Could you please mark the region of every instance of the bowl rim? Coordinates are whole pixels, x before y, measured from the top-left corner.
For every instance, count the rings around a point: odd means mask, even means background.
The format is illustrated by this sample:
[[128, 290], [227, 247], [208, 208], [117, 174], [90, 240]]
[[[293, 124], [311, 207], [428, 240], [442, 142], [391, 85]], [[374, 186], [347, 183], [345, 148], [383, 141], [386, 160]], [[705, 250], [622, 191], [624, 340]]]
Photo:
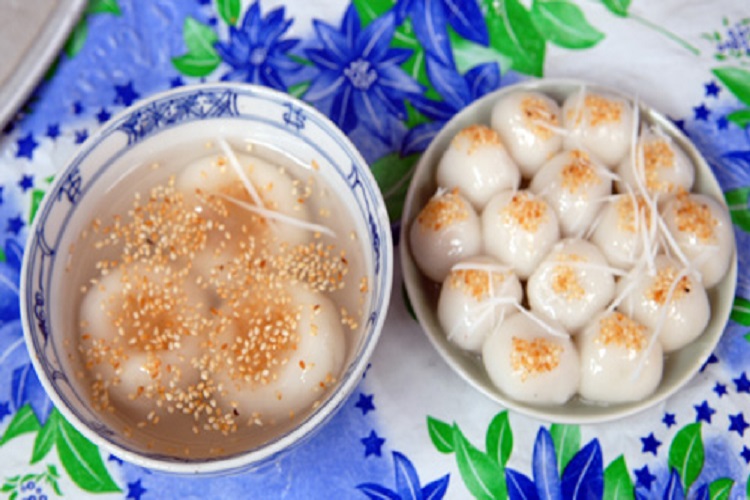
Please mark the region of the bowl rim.
[[[405, 287], [409, 297], [423, 297], [420, 282], [425, 278], [412, 257], [409, 231], [418, 211], [415, 202], [418, 187], [416, 182], [424, 172], [435, 172], [439, 158], [436, 151], [442, 143], [459, 129], [458, 125], [467, 120], [467, 116], [509, 94], [520, 91], [537, 91], [546, 94], [566, 91], [560, 89], [570, 88], [572, 93], [576, 88], [585, 88], [622, 98], [632, 105], [638, 103], [640, 120], [644, 115], [679, 143], [693, 162], [697, 162], [696, 171], [701, 170], [709, 174], [708, 182], [711, 191], [717, 191], [723, 195], [719, 197], [709, 195], [726, 208], [726, 204], [721, 187], [712, 169], [693, 142], [661, 112], [639, 98], [609, 86], [574, 78], [544, 78], [518, 82], [499, 88], [472, 102], [447, 121], [422, 154], [414, 170], [405, 201], [400, 231], [400, 243], [399, 254]], [[432, 312], [424, 300], [410, 300], [413, 309], [421, 329], [449, 367], [473, 388], [489, 399], [507, 408], [524, 415], [546, 421], [567, 424], [594, 424], [614, 421], [642, 412], [663, 402], [685, 387], [688, 382], [694, 378], [705, 361], [715, 349], [724, 333], [731, 311], [731, 300], [726, 301], [718, 311], [711, 311], [711, 316], [720, 315], [721, 330], [702, 351], [706, 359], [696, 362], [667, 390], [655, 397], [656, 391], [647, 397], [635, 402], [625, 403], [601, 404], [589, 402], [592, 407], [610, 406], [614, 411], [600, 414], [579, 415], [553, 411], [567, 406], [539, 405], [518, 401], [506, 395], [491, 383], [489, 388], [462, 367], [461, 358], [471, 354], [440, 338], [445, 336], [438, 322], [439, 331], [434, 331], [427, 326]], [[738, 252], [733, 228], [733, 252], [727, 273], [717, 288], [728, 280], [733, 298], [737, 286]], [[702, 341], [700, 337], [693, 342]]]
[[[312, 437], [340, 410], [360, 382], [383, 330], [392, 290], [394, 253], [390, 222], [381, 192], [367, 162], [346, 134], [326, 116], [311, 105], [284, 92], [258, 85], [240, 82], [209, 82], [182, 86], [155, 93], [119, 111], [83, 142], [57, 172], [38, 208], [37, 215], [29, 227], [25, 243], [19, 290], [21, 317], [25, 343], [35, 371], [46, 393], [62, 416], [91, 442], [134, 464], [154, 470], [178, 474], [223, 474], [256, 468]], [[376, 203], [367, 210], [378, 220], [370, 221], [370, 232], [376, 225], [383, 229], [378, 231], [382, 265], [377, 280], [380, 286], [380, 307], [376, 307], [378, 298], [373, 295], [370, 309], [376, 316], [368, 320], [370, 327], [365, 327], [361, 344], [350, 364], [344, 368], [337, 388], [329, 394], [328, 398], [295, 426], [257, 447], [225, 457], [194, 459], [173, 455], [163, 458], [149, 456], [124, 448], [102, 435], [81, 419], [65, 402], [49, 379], [41, 360], [44, 355], [36, 349], [32, 331], [33, 304], [27, 297], [30, 285], [31, 243], [37, 241], [46, 207], [60, 190], [69, 171], [93, 152], [101, 139], [118, 131], [115, 124], [155, 103], [183, 95], [197, 94], [210, 90], [229, 91], [236, 95], [249, 93], [264, 100], [284, 100], [296, 108], [301, 109], [307, 118], [312, 117], [326, 134], [336, 139], [356, 166], [356, 172], [368, 197]], [[213, 117], [208, 116], [199, 120], [193, 120], [174, 125], [178, 127]], [[222, 117], [226, 119], [238, 119], [238, 117]]]

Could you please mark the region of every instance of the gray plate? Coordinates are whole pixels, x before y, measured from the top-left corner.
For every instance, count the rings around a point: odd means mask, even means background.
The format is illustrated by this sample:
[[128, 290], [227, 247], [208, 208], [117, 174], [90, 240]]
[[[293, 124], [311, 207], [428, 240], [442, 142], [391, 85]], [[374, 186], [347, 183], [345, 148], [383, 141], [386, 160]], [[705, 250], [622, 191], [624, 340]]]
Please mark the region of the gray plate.
[[0, 130], [7, 123], [33, 90], [62, 47], [86, 4], [84, 0], [0, 0]]

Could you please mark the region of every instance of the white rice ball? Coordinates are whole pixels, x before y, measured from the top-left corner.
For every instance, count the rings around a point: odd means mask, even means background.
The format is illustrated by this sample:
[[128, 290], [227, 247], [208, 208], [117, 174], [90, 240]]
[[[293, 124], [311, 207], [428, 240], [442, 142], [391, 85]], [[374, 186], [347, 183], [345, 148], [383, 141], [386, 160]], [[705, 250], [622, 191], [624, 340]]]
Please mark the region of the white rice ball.
[[648, 349], [652, 333], [647, 327], [619, 312], [614, 312], [601, 315], [593, 320], [577, 338], [581, 364], [581, 379], [579, 392], [582, 397], [592, 402], [621, 403], [641, 400], [654, 392], [661, 380], [663, 365], [663, 356], [661, 344], [657, 341]]
[[497, 131], [519, 167], [524, 178], [531, 178], [541, 166], [561, 149], [562, 143], [562, 138], [559, 132], [561, 126], [559, 106], [555, 101], [542, 93], [523, 91], [510, 94], [500, 99], [494, 106], [492, 110], [491, 121], [492, 127]]
[[545, 319], [558, 321], [569, 332], [576, 333], [595, 315], [603, 311], [615, 296], [615, 282], [614, 275], [601, 251], [594, 245], [582, 239], [567, 239], [556, 244], [530, 277], [527, 286], [527, 295], [531, 309]]
[[418, 215], [410, 230], [410, 242], [412, 254], [418, 267], [427, 277], [437, 282], [442, 282], [454, 264], [480, 253], [482, 244], [480, 223], [477, 215], [470, 203], [455, 189], [447, 192], [439, 193], [432, 197]]
[[529, 191], [522, 190], [517, 192], [509, 191], [500, 192], [491, 199], [481, 216], [485, 253], [495, 257], [503, 263], [512, 266], [522, 280], [528, 278], [550, 249], [559, 239], [559, 227], [557, 217], [554, 211], [544, 200]]
[[443, 283], [439, 297], [437, 308], [438, 319], [449, 340], [463, 349], [474, 352], [480, 352], [485, 339], [493, 329], [509, 314], [515, 310], [512, 304], [493, 303], [493, 300], [505, 300], [521, 303], [523, 296], [523, 289], [517, 277], [510, 268], [503, 266], [491, 257], [479, 256], [461, 262], [453, 268]]
[[505, 150], [498, 134], [492, 129], [483, 125], [471, 125], [456, 135], [443, 155], [438, 165], [436, 176], [438, 185], [448, 189], [457, 188], [472, 204], [476, 210], [481, 210], [494, 193], [501, 190], [518, 188], [520, 181], [520, 174], [518, 168]]
[[482, 350], [483, 363], [492, 382], [507, 395], [519, 401], [545, 405], [562, 404], [569, 400], [578, 388], [580, 376], [580, 366], [578, 354], [570, 338], [554, 336], [534, 321], [519, 312], [507, 318], [487, 339]]
[[564, 126], [568, 133], [565, 137], [564, 144], [565, 149], [582, 148], [588, 150], [610, 168], [615, 166], [622, 161], [632, 144], [633, 126], [634, 119], [632, 106], [623, 98], [583, 89], [571, 94], [564, 102], [562, 113]]

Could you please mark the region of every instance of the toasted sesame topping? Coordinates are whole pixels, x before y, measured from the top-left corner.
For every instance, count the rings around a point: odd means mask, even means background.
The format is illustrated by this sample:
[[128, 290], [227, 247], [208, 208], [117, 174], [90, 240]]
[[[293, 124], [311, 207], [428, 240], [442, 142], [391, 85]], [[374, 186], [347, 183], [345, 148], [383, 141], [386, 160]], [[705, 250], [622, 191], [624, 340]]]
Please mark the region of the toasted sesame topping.
[[570, 160], [561, 171], [562, 187], [571, 193], [576, 193], [579, 189], [583, 191], [589, 186], [601, 183], [601, 179], [594, 168], [589, 157], [588, 153], [580, 150], [572, 150], [569, 155]]
[[575, 124], [580, 125], [585, 112], [588, 118], [588, 126], [595, 127], [611, 123], [620, 123], [622, 118], [623, 104], [616, 100], [611, 100], [605, 97], [595, 94], [590, 93], [585, 95], [583, 110], [579, 110], [576, 116], [576, 110], [570, 110], [567, 115], [569, 120], [575, 119]]
[[525, 125], [538, 137], [545, 140], [550, 139], [554, 134], [552, 127], [559, 127], [559, 118], [552, 108], [548, 101], [538, 97], [528, 96], [522, 100], [520, 105], [523, 118]]
[[[649, 300], [654, 302], [660, 306], [664, 305], [667, 301], [669, 292], [673, 285], [679, 273], [674, 267], [670, 266], [658, 270], [656, 275], [648, 288], [645, 292], [645, 297]], [[691, 291], [692, 285], [689, 276], [683, 276], [673, 289], [670, 303], [675, 303]]]
[[[586, 291], [580, 281], [574, 268], [569, 265], [559, 264], [554, 267], [551, 278], [551, 289], [558, 295], [570, 302], [580, 300], [585, 296]], [[585, 257], [575, 254], [563, 254], [558, 256], [558, 261], [563, 262], [586, 262]]]
[[519, 226], [528, 232], [533, 233], [539, 229], [539, 226], [547, 221], [547, 206], [542, 200], [533, 199], [528, 193], [520, 192], [513, 195], [510, 203], [502, 209], [501, 213], [507, 222]]
[[489, 146], [503, 148], [503, 145], [497, 132], [493, 129], [484, 125], [479, 124], [475, 124], [467, 127], [460, 131], [454, 138], [451, 143], [452, 147], [459, 149], [465, 149], [467, 154], [471, 155], [482, 147]]
[[467, 205], [458, 194], [458, 188], [454, 189], [440, 196], [436, 196], [431, 198], [419, 214], [417, 220], [421, 227], [425, 229], [430, 229], [434, 231], [439, 231], [454, 224], [468, 219], [469, 213]]
[[621, 231], [635, 233], [637, 228], [637, 221], [639, 226], [646, 223], [650, 217], [651, 210], [647, 200], [639, 195], [635, 197], [638, 207], [638, 211], [636, 215], [633, 197], [626, 195], [622, 195], [617, 201], [618, 223], [618, 227]]
[[504, 282], [506, 277], [503, 273], [489, 272], [484, 270], [466, 269], [452, 271], [449, 276], [448, 285], [454, 289], [460, 289], [478, 301], [486, 299], [490, 293], [490, 275], [492, 275], [493, 285], [500, 286]]
[[675, 162], [675, 153], [669, 142], [665, 138], [645, 142], [642, 146], [646, 187], [653, 192], [662, 192], [667, 193], [673, 191], [674, 187], [672, 183], [660, 180], [659, 170], [674, 168]]
[[559, 365], [563, 347], [551, 340], [539, 337], [530, 341], [513, 336], [512, 339], [511, 366], [514, 372], [520, 374], [521, 381], [525, 381], [529, 378], [549, 372], [555, 369]]
[[718, 221], [712, 214], [711, 209], [707, 204], [701, 203], [690, 197], [688, 192], [682, 192], [677, 196], [676, 217], [677, 228], [680, 232], [693, 234], [700, 241], [704, 243], [713, 243], [716, 239], [714, 228], [718, 225]]
[[640, 352], [646, 346], [646, 327], [638, 323], [620, 312], [615, 312], [599, 320], [599, 332], [595, 340], [596, 342], [606, 346], [613, 345], [623, 347], [629, 350]]

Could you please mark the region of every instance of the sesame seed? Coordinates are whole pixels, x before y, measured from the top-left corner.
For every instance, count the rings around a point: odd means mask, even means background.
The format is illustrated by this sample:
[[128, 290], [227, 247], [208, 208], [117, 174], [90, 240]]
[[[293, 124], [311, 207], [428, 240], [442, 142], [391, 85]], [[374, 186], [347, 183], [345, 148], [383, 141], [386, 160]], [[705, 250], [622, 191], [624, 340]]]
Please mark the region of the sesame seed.
[[430, 199], [417, 217], [417, 220], [421, 228], [437, 231], [454, 224], [468, 219], [469, 214], [468, 209], [464, 201], [459, 197], [457, 188], [440, 196], [436, 196]]
[[525, 125], [537, 136], [545, 140], [550, 139], [554, 134], [552, 127], [559, 127], [559, 118], [547, 101], [538, 97], [528, 96], [521, 101], [520, 107]]
[[[664, 305], [668, 298], [669, 292], [673, 285], [679, 273], [674, 267], [670, 266], [658, 270], [656, 275], [645, 292], [645, 296], [648, 300], [653, 302], [660, 306]], [[674, 288], [672, 292], [670, 303], [675, 303], [691, 291], [692, 285], [689, 276], [683, 276]]]
[[585, 152], [580, 150], [572, 150], [569, 154], [569, 162], [565, 165], [561, 171], [561, 186], [571, 193], [575, 193], [581, 190], [585, 190], [587, 187], [601, 183], [601, 179], [592, 165], [589, 155]]
[[532, 198], [527, 192], [518, 192], [512, 196], [510, 203], [499, 212], [509, 224], [515, 224], [530, 233], [534, 233], [539, 229], [540, 225], [547, 221], [547, 206], [543, 201]]
[[636, 322], [630, 318], [619, 312], [615, 312], [599, 320], [599, 332], [595, 341], [603, 345], [614, 345], [638, 352], [644, 348], [646, 343], [646, 327]]
[[460, 131], [453, 139], [451, 145], [457, 149], [466, 151], [468, 155], [471, 155], [481, 148], [486, 146], [504, 148], [499, 135], [494, 129], [478, 123], [467, 127]]
[[539, 337], [535, 338], [530, 341], [513, 336], [512, 339], [511, 362], [511, 366], [514, 372], [520, 375], [521, 381], [525, 381], [529, 378], [549, 372], [553, 370], [559, 365], [563, 347], [551, 340]]
[[677, 195], [677, 204], [675, 210], [677, 227], [680, 232], [692, 234], [700, 241], [704, 243], [713, 243], [716, 239], [714, 228], [718, 225], [718, 221], [713, 215], [709, 206], [690, 197], [688, 193], [684, 191]]

